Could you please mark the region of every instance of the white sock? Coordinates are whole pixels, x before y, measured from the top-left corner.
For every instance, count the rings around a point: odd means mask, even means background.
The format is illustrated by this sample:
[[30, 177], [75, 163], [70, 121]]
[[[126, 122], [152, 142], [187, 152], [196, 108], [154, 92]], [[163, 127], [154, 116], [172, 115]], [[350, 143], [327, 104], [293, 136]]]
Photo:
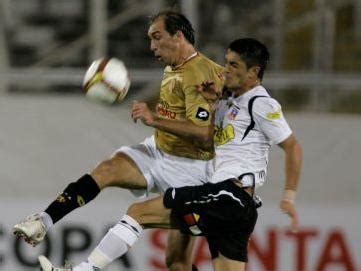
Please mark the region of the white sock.
[[[119, 257], [125, 254], [129, 249], [139, 238], [142, 231], [142, 228], [139, 223], [129, 216], [125, 214], [122, 219], [113, 227], [111, 228], [103, 238], [98, 245], [92, 252], [88, 258], [88, 262], [93, 266], [98, 268], [103, 269], [112, 262]], [[74, 271], [87, 271], [87, 269], [74, 269]], [[81, 263], [84, 264], [85, 262]]]
[[82, 262], [82, 263], [72, 268], [72, 271], [94, 271], [93, 266], [88, 262]]
[[54, 225], [53, 222], [52, 217], [51, 219], [50, 215], [45, 212], [42, 212], [39, 214], [42, 219], [42, 220], [44, 224], [46, 232], [47, 231]]

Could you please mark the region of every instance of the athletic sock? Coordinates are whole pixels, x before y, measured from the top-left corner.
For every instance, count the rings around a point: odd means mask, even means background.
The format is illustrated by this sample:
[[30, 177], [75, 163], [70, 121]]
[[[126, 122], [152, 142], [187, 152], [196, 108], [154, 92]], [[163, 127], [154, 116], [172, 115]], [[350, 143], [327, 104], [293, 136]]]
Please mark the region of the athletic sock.
[[46, 232], [47, 231], [54, 225], [52, 224], [54, 224], [52, 219], [49, 214], [45, 212], [42, 212], [39, 214], [44, 224]]
[[56, 200], [51, 203], [45, 211], [51, 218], [52, 222], [54, 224], [66, 215], [75, 209], [86, 204], [93, 199], [99, 194], [100, 190], [97, 184], [90, 174], [86, 174], [79, 179], [75, 182], [69, 184], [62, 193], [58, 196]]
[[72, 268], [72, 271], [93, 271], [97, 269], [94, 269], [92, 265], [88, 262], [82, 262], [82, 263]]
[[[139, 238], [142, 231], [140, 224], [131, 217], [125, 214], [122, 219], [113, 227], [111, 228], [103, 238], [98, 245], [92, 252], [86, 261], [96, 268], [103, 269], [112, 262], [119, 257], [125, 254], [133, 245]], [[87, 263], [85, 261], [81, 264]]]

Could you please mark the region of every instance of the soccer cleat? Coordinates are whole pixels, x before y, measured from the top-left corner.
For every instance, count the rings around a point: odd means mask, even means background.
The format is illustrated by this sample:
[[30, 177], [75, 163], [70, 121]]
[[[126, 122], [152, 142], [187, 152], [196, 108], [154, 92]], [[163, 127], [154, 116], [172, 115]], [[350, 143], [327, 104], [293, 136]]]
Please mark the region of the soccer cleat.
[[72, 269], [70, 265], [66, 264], [65, 265], [64, 267], [54, 267], [52, 264], [45, 256], [42, 255], [38, 257], [38, 259], [40, 264], [41, 270], [46, 271], [72, 271]]
[[35, 246], [41, 242], [44, 238], [46, 234], [46, 231], [45, 226], [41, 217], [39, 214], [34, 214], [29, 216], [23, 221], [18, 224], [15, 225], [13, 229], [14, 234], [24, 239], [25, 241], [33, 246]]

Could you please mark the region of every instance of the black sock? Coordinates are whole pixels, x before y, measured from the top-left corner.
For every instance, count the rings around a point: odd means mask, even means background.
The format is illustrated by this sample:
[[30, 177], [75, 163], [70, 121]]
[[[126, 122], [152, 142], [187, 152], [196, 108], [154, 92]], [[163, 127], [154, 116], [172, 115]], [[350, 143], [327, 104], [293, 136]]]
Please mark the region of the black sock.
[[99, 194], [100, 190], [97, 184], [90, 174], [86, 174], [79, 179], [75, 182], [69, 184], [65, 189], [48, 207], [45, 211], [52, 219], [54, 224], [61, 219], [66, 215], [75, 209], [84, 205], [95, 198]]

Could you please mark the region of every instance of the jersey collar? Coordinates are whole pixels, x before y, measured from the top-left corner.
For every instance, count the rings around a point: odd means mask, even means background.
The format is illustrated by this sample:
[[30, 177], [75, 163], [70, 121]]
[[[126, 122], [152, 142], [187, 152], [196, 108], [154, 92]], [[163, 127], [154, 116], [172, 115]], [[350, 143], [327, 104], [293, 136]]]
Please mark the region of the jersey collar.
[[234, 100], [239, 101], [245, 99], [252, 98], [250, 97], [257, 95], [255, 94], [260, 94], [260, 93], [268, 95], [267, 91], [265, 89], [262, 85], [259, 85], [255, 87], [241, 95], [237, 97], [233, 98]]
[[191, 55], [180, 64], [176, 66], [172, 67], [172, 70], [175, 70], [179, 68], [192, 59], [198, 55], [198, 52], [196, 52]]

